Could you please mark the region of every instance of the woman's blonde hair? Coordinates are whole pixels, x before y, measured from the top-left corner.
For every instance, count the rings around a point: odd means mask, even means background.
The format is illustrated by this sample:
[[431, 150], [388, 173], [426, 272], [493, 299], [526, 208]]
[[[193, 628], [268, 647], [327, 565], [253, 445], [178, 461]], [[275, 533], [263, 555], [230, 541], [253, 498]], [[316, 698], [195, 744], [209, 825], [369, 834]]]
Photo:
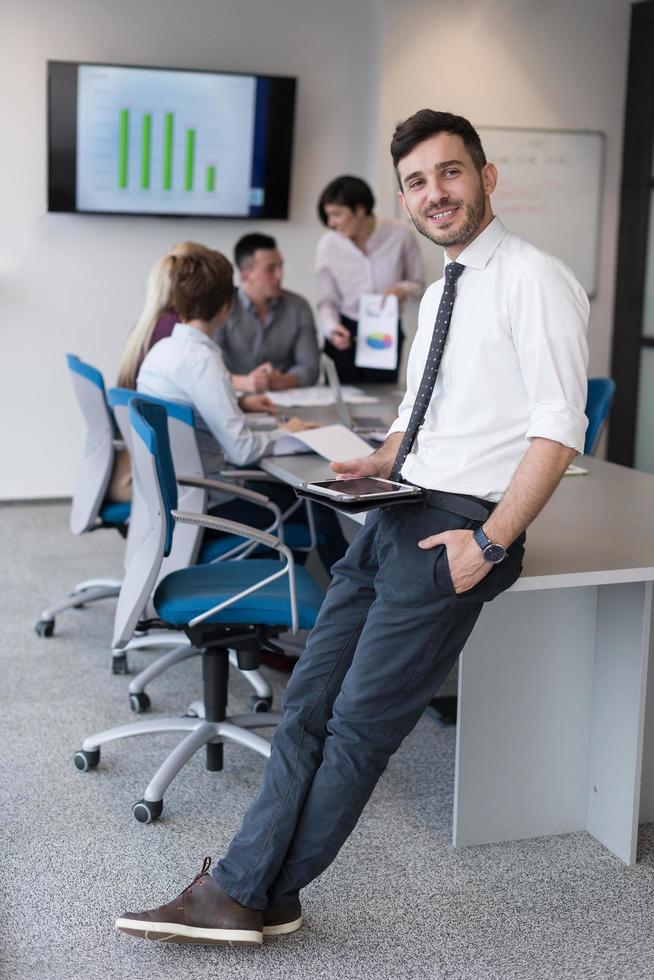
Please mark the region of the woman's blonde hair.
[[142, 361], [149, 348], [154, 328], [160, 316], [172, 307], [172, 276], [173, 258], [194, 253], [204, 253], [212, 251], [206, 246], [186, 240], [174, 246], [168, 254], [157, 261], [148, 274], [146, 286], [146, 296], [144, 306], [136, 323], [129, 335], [121, 359], [118, 376], [118, 386], [135, 390], [137, 374]]

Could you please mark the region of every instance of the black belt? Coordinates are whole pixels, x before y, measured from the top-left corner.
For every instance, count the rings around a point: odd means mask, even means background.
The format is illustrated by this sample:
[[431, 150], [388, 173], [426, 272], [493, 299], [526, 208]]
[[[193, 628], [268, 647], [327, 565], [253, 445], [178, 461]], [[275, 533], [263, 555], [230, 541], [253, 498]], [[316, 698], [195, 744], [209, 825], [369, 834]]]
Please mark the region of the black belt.
[[426, 506], [439, 508], [470, 520], [483, 522], [489, 517], [496, 505], [496, 503], [470, 495], [464, 495], [435, 490], [424, 490], [424, 501]]

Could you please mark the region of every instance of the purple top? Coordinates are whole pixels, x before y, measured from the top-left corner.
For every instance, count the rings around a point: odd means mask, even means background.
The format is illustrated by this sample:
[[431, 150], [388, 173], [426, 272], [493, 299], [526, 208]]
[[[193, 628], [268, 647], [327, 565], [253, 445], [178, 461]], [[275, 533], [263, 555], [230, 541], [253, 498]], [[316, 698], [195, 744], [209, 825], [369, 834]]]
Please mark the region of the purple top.
[[172, 333], [174, 326], [179, 322], [179, 316], [175, 310], [171, 309], [163, 313], [157, 320], [153, 330], [148, 349], [150, 349], [160, 340], [169, 337]]
[[[176, 311], [171, 309], [165, 312], [157, 319], [149, 342], [148, 351], [160, 340], [169, 337], [172, 333], [174, 327], [179, 321], [179, 317]], [[138, 364], [136, 373], [137, 376], [144, 358], [141, 358]]]

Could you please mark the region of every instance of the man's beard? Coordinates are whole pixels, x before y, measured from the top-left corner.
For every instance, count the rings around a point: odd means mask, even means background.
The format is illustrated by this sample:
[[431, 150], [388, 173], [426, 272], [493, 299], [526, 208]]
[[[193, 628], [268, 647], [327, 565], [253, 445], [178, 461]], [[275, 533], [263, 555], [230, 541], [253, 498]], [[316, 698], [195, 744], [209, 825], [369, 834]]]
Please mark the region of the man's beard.
[[439, 246], [446, 247], [463, 244], [473, 237], [481, 225], [485, 215], [485, 193], [480, 181], [479, 193], [473, 202], [467, 206], [461, 200], [449, 200], [443, 204], [433, 205], [426, 210], [430, 211], [450, 205], [458, 207], [464, 214], [463, 224], [457, 228], [440, 230], [431, 223], [428, 218], [410, 214], [412, 220], [418, 232]]

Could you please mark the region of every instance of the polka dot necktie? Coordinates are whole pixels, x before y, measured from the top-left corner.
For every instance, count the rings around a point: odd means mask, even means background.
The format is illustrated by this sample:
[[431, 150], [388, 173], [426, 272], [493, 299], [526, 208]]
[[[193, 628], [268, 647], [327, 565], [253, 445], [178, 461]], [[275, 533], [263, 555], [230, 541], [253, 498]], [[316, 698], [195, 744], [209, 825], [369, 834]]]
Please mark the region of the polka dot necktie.
[[456, 282], [466, 266], [456, 262], [451, 262], [445, 268], [445, 283], [437, 314], [431, 343], [423, 375], [410, 418], [389, 477], [394, 480], [400, 480], [402, 467], [413, 445], [419, 429], [423, 422], [433, 391], [445, 344], [450, 323], [455, 296]]

